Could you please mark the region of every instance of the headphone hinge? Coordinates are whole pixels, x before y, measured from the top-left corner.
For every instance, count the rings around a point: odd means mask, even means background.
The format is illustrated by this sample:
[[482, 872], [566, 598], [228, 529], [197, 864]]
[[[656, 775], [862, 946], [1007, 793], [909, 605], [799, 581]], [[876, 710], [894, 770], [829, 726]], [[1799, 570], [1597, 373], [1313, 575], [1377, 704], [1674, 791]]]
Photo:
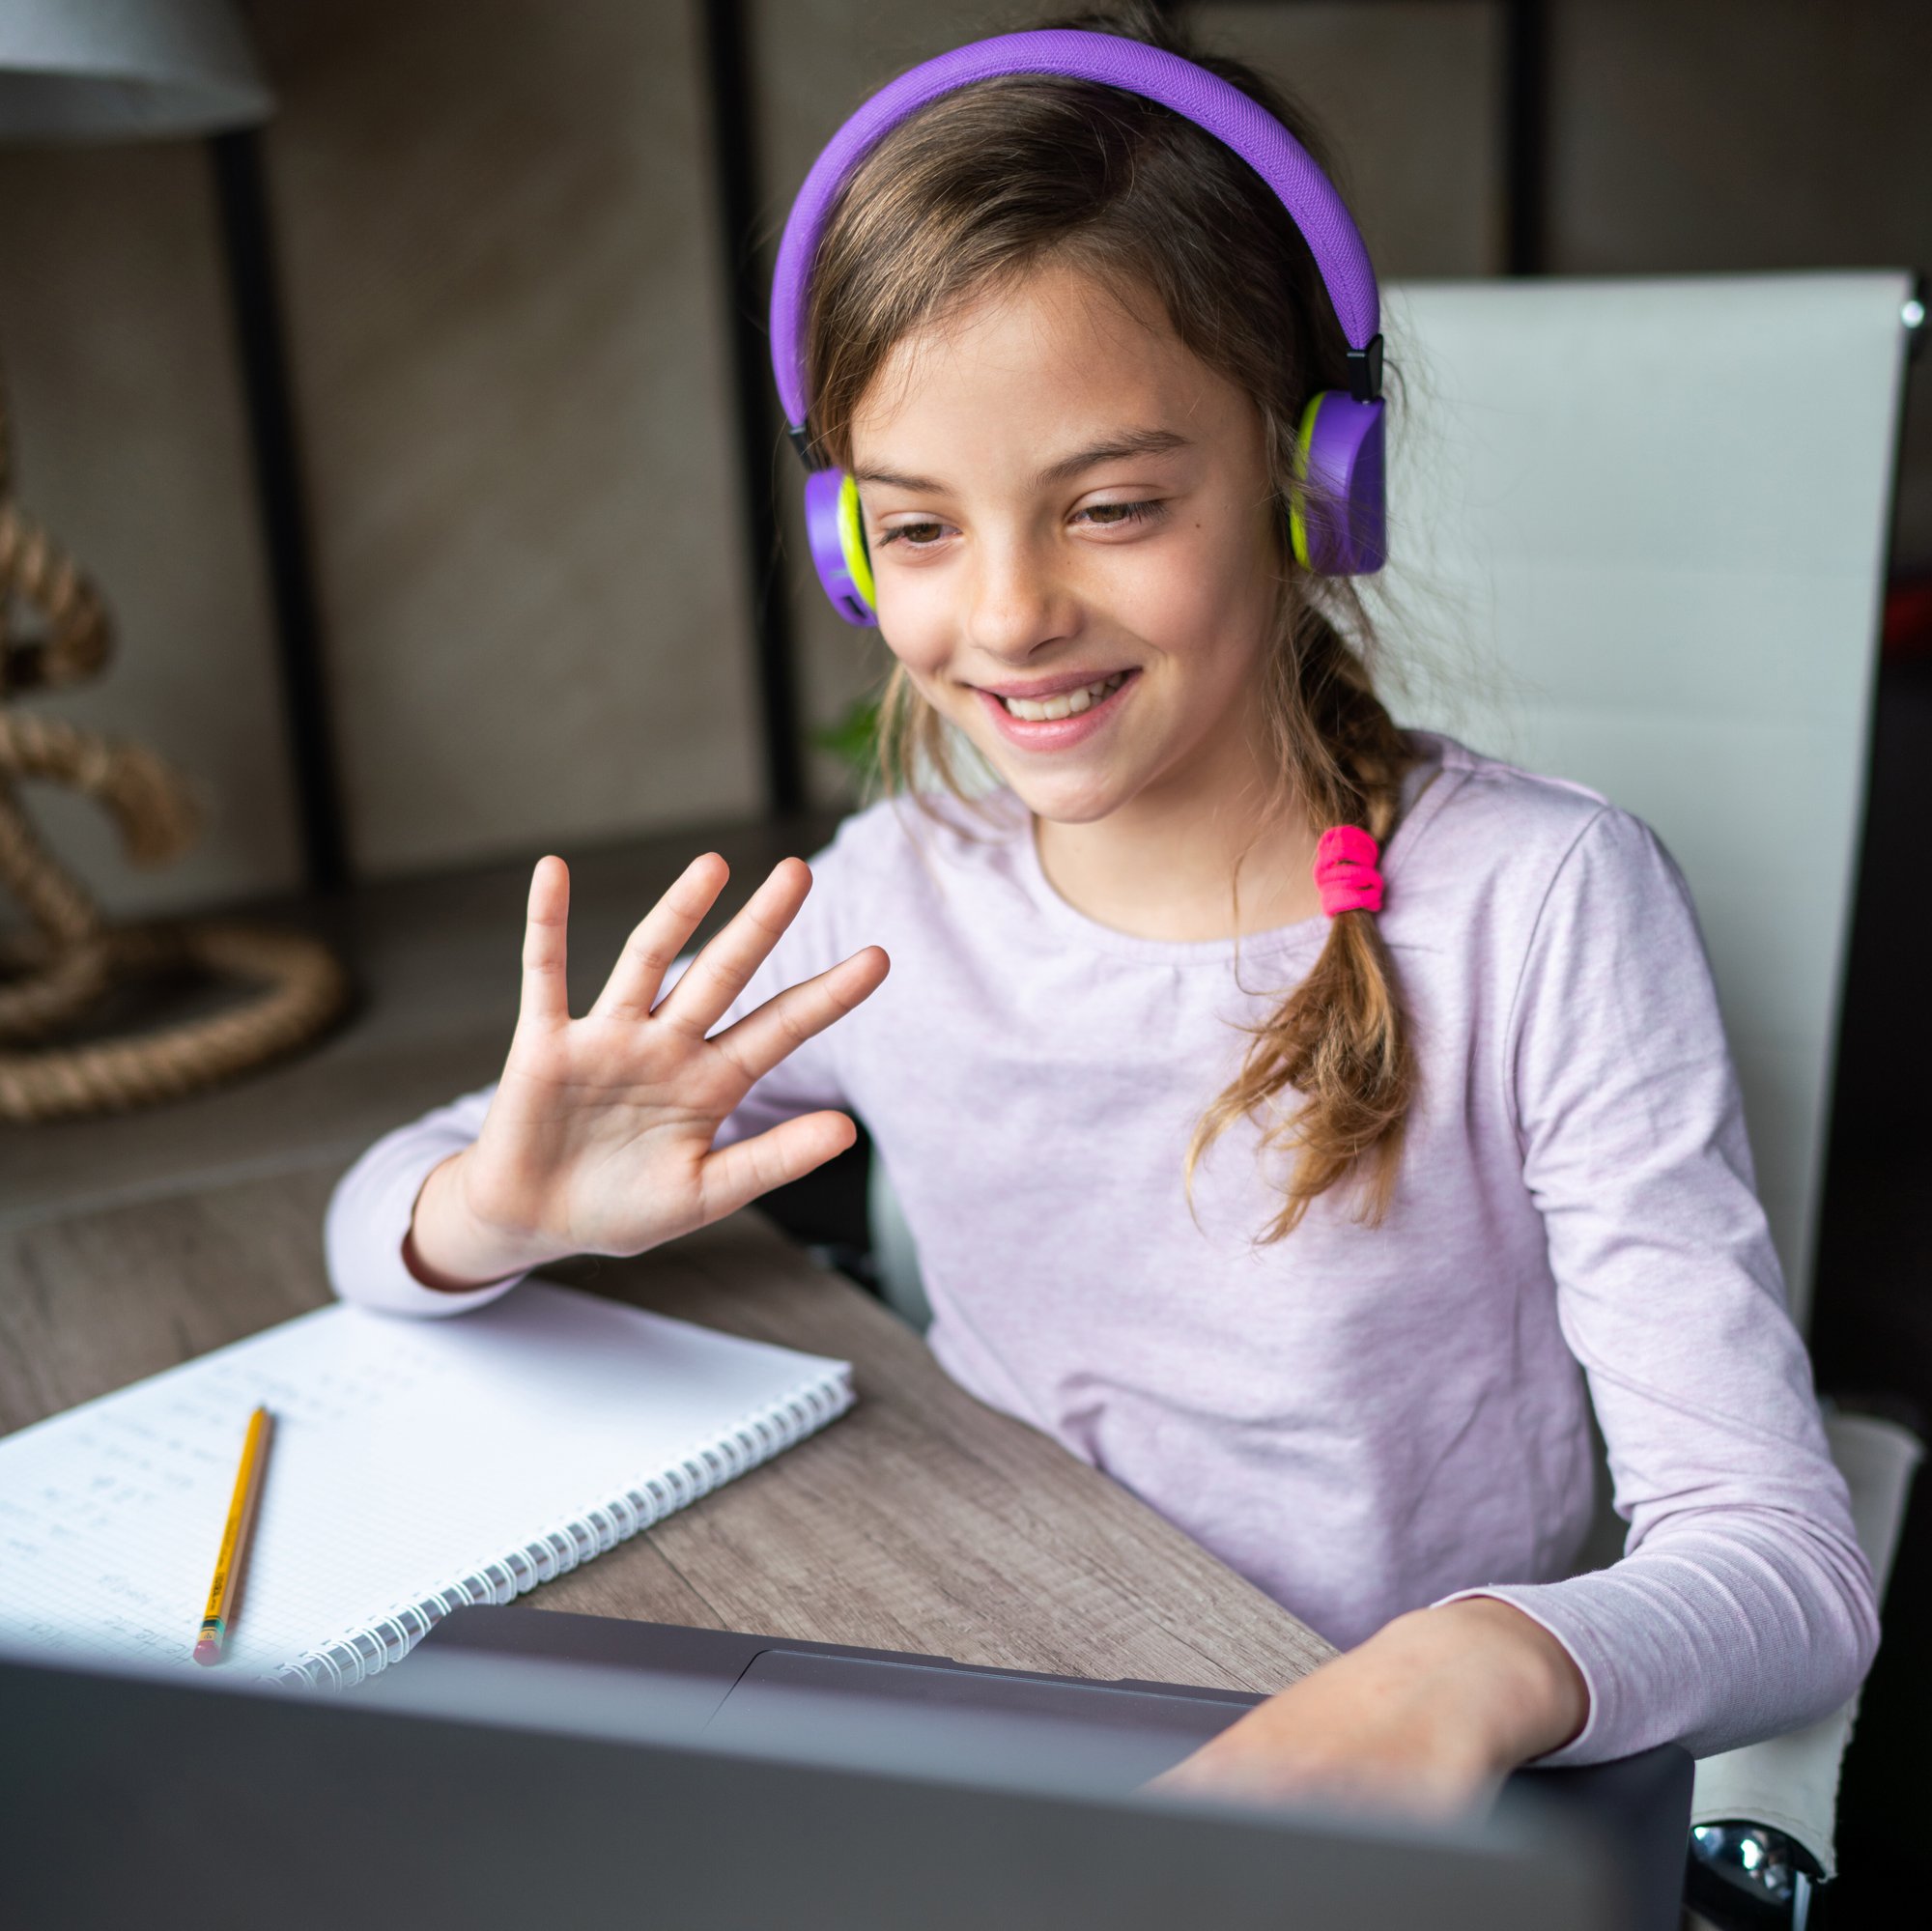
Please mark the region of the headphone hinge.
[[1349, 348], [1350, 392], [1357, 402], [1371, 402], [1380, 399], [1382, 383], [1383, 338], [1378, 331], [1363, 349]]

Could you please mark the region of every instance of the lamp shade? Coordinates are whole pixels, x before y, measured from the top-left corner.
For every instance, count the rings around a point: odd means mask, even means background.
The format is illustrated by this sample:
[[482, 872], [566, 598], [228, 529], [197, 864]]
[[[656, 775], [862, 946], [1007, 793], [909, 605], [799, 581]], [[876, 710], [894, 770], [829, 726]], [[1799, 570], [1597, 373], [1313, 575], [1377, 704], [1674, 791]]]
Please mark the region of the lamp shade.
[[6, 0], [0, 7], [0, 141], [89, 141], [201, 134], [260, 122], [274, 104], [258, 70], [241, 21], [229, 0]]

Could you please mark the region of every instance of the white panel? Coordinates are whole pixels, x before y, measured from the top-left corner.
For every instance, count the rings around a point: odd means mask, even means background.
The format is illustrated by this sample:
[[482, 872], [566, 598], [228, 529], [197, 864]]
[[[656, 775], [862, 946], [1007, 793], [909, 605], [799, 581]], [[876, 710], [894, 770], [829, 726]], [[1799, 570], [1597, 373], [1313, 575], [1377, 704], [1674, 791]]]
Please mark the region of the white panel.
[[1800, 1317], [1806, 1311], [1838, 1002], [1862, 808], [1879, 605], [1903, 359], [1902, 272], [1409, 286], [1388, 291], [1390, 355], [1402, 374], [1391, 479], [1392, 564], [1379, 593], [1406, 721], [1444, 726], [1481, 749], [1590, 784], [1652, 824], [1685, 870], [1697, 903], [1740, 1071], [1762, 1189]]

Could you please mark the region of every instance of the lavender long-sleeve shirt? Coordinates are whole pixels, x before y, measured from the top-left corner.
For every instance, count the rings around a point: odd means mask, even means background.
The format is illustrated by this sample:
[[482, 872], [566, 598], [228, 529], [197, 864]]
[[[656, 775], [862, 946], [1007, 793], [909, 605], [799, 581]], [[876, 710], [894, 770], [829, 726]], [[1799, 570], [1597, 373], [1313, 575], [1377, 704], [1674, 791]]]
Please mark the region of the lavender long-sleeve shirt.
[[[813, 863], [814, 891], [724, 1023], [872, 942], [894, 961], [881, 988], [765, 1076], [721, 1128], [721, 1146], [802, 1112], [837, 1105], [863, 1118], [902, 1199], [934, 1314], [929, 1344], [956, 1380], [1108, 1472], [1338, 1645], [1353, 1645], [1402, 1610], [1475, 1592], [1514, 1602], [1568, 1647], [1591, 1691], [1586, 1729], [1548, 1762], [1593, 1762], [1672, 1738], [1704, 1755], [1792, 1727], [1836, 1708], [1861, 1681], [1878, 1639], [1874, 1599], [1757, 1197], [1735, 1075], [1687, 886], [1654, 833], [1594, 793], [1419, 732], [1405, 811], [1384, 854], [1383, 931], [1414, 1029], [1421, 1075], [1392, 1212], [1370, 1230], [1333, 1191], [1279, 1244], [1251, 1245], [1279, 1204], [1251, 1122], [1227, 1131], [1197, 1170], [1191, 1219], [1181, 1166], [1194, 1122], [1238, 1066], [1244, 1036], [1307, 973], [1327, 934], [1321, 917], [1239, 941], [1236, 941], [1164, 942], [1118, 933], [1071, 908], [1043, 878], [1024, 807], [1002, 791], [992, 835], [949, 802], [944, 828], [889, 800], [850, 818]], [[415, 1196], [431, 1167], [476, 1137], [491, 1096], [485, 1089], [385, 1137], [344, 1177], [327, 1217], [328, 1266], [343, 1297], [412, 1314], [452, 1315], [510, 1290], [514, 1280], [457, 1295], [422, 1287], [400, 1257]], [[1628, 1552], [1607, 1570], [1570, 1576], [1593, 1509], [1588, 1403], [1607, 1441]]]

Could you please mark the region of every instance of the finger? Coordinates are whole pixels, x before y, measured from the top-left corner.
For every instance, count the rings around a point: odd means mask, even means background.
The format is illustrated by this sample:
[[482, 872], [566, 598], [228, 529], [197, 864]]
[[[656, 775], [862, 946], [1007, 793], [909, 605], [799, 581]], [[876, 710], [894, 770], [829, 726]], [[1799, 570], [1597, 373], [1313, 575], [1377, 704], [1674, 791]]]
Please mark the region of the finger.
[[546, 856], [537, 863], [529, 890], [522, 962], [523, 967], [519, 1022], [547, 1027], [566, 1023], [569, 1017], [566, 974], [569, 876], [566, 865], [559, 857]]
[[857, 1125], [847, 1115], [835, 1111], [823, 1111], [791, 1119], [757, 1135], [708, 1154], [700, 1167], [702, 1225], [720, 1219], [774, 1188], [797, 1179], [851, 1147], [857, 1140]]
[[649, 1013], [666, 973], [710, 909], [729, 876], [728, 865], [714, 851], [695, 858], [631, 933], [614, 967], [591, 1010], [594, 1016], [627, 1015], [641, 1018]]
[[748, 1085], [762, 1077], [797, 1047], [856, 1008], [885, 980], [891, 961], [882, 948], [873, 945], [809, 980], [775, 995], [711, 1040], [744, 1076]]
[[811, 874], [802, 859], [782, 859], [732, 920], [709, 941], [654, 1013], [694, 1037], [703, 1038], [720, 1019], [789, 924], [811, 887]]

